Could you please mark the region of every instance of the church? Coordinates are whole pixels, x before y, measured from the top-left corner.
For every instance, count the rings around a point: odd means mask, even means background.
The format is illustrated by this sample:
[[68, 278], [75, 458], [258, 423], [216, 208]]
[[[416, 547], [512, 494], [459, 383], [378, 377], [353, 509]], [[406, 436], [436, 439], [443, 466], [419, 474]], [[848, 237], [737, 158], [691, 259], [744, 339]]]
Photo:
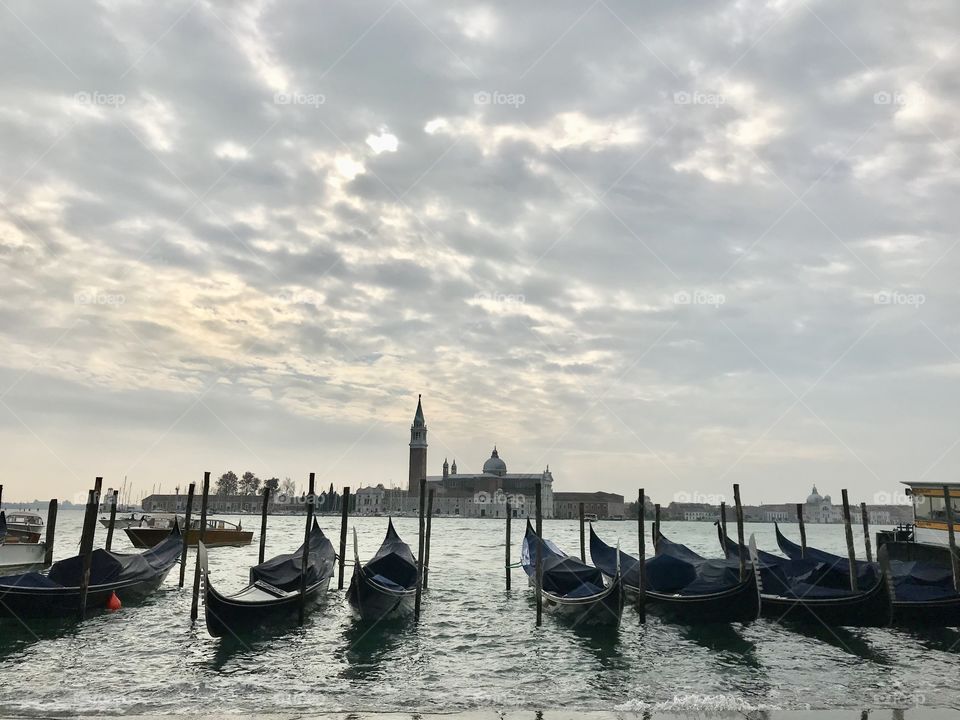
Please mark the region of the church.
[[406, 492], [388, 490], [381, 487], [359, 489], [357, 509], [361, 514], [411, 512], [417, 512], [420, 478], [426, 478], [428, 491], [434, 489], [434, 514], [451, 516], [505, 518], [509, 499], [512, 517], [519, 518], [533, 517], [535, 513], [536, 484], [541, 483], [542, 515], [546, 519], [554, 516], [553, 478], [548, 466], [541, 473], [508, 473], [506, 464], [495, 447], [479, 473], [458, 472], [456, 458], [451, 464], [444, 458], [441, 475], [427, 475], [427, 429], [420, 397], [410, 430], [408, 482]]

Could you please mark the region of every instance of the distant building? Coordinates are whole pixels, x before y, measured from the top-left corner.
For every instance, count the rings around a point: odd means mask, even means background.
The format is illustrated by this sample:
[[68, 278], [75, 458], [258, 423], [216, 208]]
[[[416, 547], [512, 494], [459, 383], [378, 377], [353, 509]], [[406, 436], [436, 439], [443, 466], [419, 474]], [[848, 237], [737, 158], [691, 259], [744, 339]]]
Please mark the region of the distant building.
[[495, 447], [479, 473], [459, 473], [455, 458], [451, 466], [445, 458], [440, 475], [426, 476], [427, 450], [427, 428], [422, 406], [423, 399], [419, 398], [410, 432], [408, 485], [406, 491], [389, 489], [381, 485], [357, 489], [357, 511], [363, 514], [412, 514], [418, 511], [420, 478], [426, 479], [428, 491], [434, 489], [434, 514], [464, 517], [506, 518], [507, 501], [511, 502], [511, 517], [524, 518], [535, 514], [536, 484], [541, 484], [543, 518], [553, 517], [553, 478], [548, 466], [542, 473], [508, 473], [506, 464]]
[[704, 503], [671, 502], [663, 511], [664, 519], [669, 520], [701, 521], [706, 520], [715, 520], [719, 518], [719, 507]]
[[584, 502], [584, 513], [595, 515], [599, 519], [615, 518], [619, 519], [624, 517], [625, 511], [624, 496], [616, 494], [603, 492], [553, 492], [553, 507], [554, 517], [561, 518], [579, 518], [579, 504]]

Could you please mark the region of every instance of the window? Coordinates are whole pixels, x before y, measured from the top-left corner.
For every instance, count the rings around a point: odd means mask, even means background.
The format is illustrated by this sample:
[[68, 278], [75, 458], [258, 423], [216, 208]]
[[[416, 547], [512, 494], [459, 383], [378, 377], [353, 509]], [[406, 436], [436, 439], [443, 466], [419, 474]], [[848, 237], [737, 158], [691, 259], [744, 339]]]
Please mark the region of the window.
[[[946, 505], [943, 497], [914, 495], [914, 500], [917, 520], [946, 521]], [[958, 520], [958, 509], [960, 509], [960, 498], [955, 497], [951, 497], [951, 503], [955, 522]]]

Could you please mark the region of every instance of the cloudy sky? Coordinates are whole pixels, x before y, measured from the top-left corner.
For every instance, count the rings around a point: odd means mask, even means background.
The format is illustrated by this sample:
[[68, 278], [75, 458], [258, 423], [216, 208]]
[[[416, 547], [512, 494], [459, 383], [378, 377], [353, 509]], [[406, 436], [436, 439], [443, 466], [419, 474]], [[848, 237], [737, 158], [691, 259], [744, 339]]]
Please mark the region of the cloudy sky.
[[603, 489], [633, 495], [642, 483], [655, 500], [723, 494], [740, 481], [746, 502], [799, 501], [811, 487], [869, 502], [908, 479], [957, 480], [960, 459], [957, 204], [960, 164], [960, 6], [951, 2], [785, 0], [681, 3], [562, 0], [546, 3], [234, 1], [0, 1], [0, 263], [4, 279], [0, 323], [0, 427], [6, 499], [77, 495], [99, 474], [115, 488], [127, 475], [137, 489], [172, 488], [227, 469], [353, 485], [406, 480], [408, 432], [418, 394], [423, 392], [433, 473], [446, 457], [477, 471], [495, 442], [512, 472], [553, 471], [557, 489]]

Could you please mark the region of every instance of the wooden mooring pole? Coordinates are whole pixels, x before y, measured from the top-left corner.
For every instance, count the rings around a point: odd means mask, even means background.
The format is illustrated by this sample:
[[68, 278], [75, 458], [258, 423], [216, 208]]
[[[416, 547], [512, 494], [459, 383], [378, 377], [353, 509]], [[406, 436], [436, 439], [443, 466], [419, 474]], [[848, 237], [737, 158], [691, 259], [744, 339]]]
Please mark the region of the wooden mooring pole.
[[505, 549], [505, 589], [510, 592], [511, 589], [511, 530], [512, 508], [509, 498], [506, 503]]
[[46, 525], [45, 547], [44, 566], [49, 567], [53, 561], [56, 526], [58, 511], [58, 499], [51, 499], [49, 504]]
[[430, 564], [430, 553], [432, 525], [432, 514], [434, 495], [435, 491], [432, 487], [428, 492], [426, 516], [426, 528], [424, 557], [423, 580], [423, 590], [428, 589], [428, 585]]
[[315, 473], [311, 472], [308, 479], [307, 509], [304, 536], [304, 551], [302, 555], [301, 566], [300, 591], [298, 609], [298, 625], [303, 626], [305, 618], [307, 578], [307, 574], [310, 551], [310, 535], [313, 523], [316, 500], [315, 487]]
[[425, 478], [420, 478], [419, 491], [418, 516], [419, 520], [418, 543], [417, 568], [416, 590], [415, 597], [415, 620], [419, 621], [420, 615], [423, 585], [424, 566], [425, 532], [425, 524], [426, 482]]
[[740, 581], [744, 581], [746, 577], [746, 565], [744, 537], [744, 522], [739, 483], [733, 485], [737, 525], [739, 567]]
[[535, 563], [536, 618], [536, 624], [538, 627], [542, 625], [542, 597], [543, 563], [542, 520], [542, 487], [541, 483], [535, 483], [535, 490], [536, 495], [535, 508], [535, 527], [537, 538], [537, 543]]
[[259, 546], [258, 563], [262, 564], [265, 559], [266, 540], [267, 528], [267, 518], [271, 492], [271, 488], [267, 485], [263, 491], [263, 497], [261, 517], [261, 524]]
[[344, 487], [343, 497], [343, 501], [341, 509], [341, 520], [338, 569], [338, 589], [342, 591], [344, 584], [344, 572], [347, 536], [349, 505], [350, 487]]
[[82, 571], [80, 581], [79, 616], [81, 620], [85, 617], [92, 560], [92, 554], [102, 486], [102, 477], [97, 477], [93, 489], [88, 492], [88, 498], [81, 537], [80, 552], [82, 559]]
[[652, 537], [655, 552], [657, 546], [660, 530], [660, 523], [661, 507], [659, 503], [654, 505], [654, 519]]
[[960, 594], [960, 557], [957, 552], [957, 546], [955, 532], [955, 518], [953, 510], [953, 505], [948, 486], [943, 486], [942, 490], [945, 503], [945, 515], [947, 523], [948, 535], [948, 545], [951, 558], [951, 564], [955, 591]]
[[109, 498], [110, 506], [108, 529], [107, 535], [104, 548], [107, 552], [111, 551], [115, 525], [119, 492], [118, 490], [114, 490], [111, 497]]
[[189, 534], [195, 490], [195, 482], [189, 483], [186, 506], [182, 542], [181, 557], [179, 579], [179, 588], [183, 588], [185, 580], [186, 565], [189, 543]]
[[801, 544], [801, 557], [805, 557], [806, 553], [806, 539], [805, 524], [803, 514], [803, 503], [797, 503], [796, 506], [797, 515]]
[[721, 501], [720, 506], [720, 525], [721, 537], [723, 545], [723, 550], [725, 558], [729, 558], [729, 554], [727, 544], [728, 537], [727, 533], [726, 510], [726, 506], [725, 501]]
[[861, 517], [863, 529], [866, 557], [868, 562], [873, 562], [873, 557], [869, 527], [869, 517], [867, 507], [865, 502], [861, 502]]
[[637, 609], [641, 623], [645, 623], [645, 594], [646, 580], [645, 557], [645, 520], [644, 516], [645, 502], [645, 490], [641, 488], [638, 494], [638, 539], [639, 561]]
[[[198, 542], [203, 542], [205, 538], [207, 519], [210, 479], [210, 471], [205, 472], [202, 486], [201, 507], [201, 511], [198, 534]], [[198, 552], [195, 567], [195, 571], [191, 607], [191, 622], [195, 621], [198, 617], [200, 582], [200, 561]], [[185, 531], [188, 536], [190, 531], [189, 528]]]
[[857, 570], [850, 511], [847, 488], [842, 489], [842, 496], [843, 514], [845, 530], [845, 536], [847, 548], [851, 591], [857, 592], [858, 588]]
[[580, 556], [580, 560], [585, 563], [586, 559], [585, 552], [585, 506], [583, 502], [580, 502], [578, 507], [579, 517]]

